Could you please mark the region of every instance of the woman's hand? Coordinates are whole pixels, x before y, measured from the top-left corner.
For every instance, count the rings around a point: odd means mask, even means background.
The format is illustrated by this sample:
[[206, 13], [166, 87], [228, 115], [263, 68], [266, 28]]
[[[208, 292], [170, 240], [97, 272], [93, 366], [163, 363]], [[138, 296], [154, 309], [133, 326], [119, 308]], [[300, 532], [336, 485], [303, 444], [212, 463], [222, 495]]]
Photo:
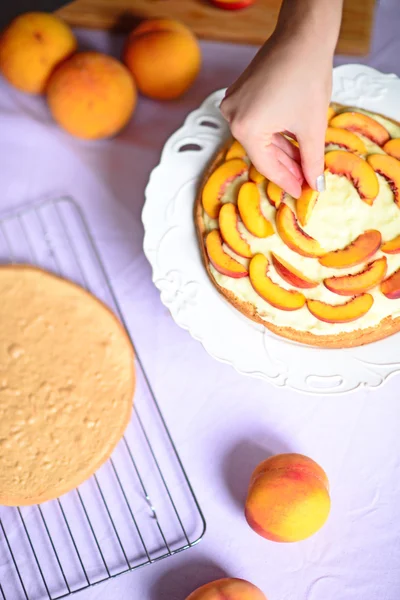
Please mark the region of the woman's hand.
[[[233, 135], [245, 148], [254, 166], [269, 179], [273, 181], [294, 197], [299, 197], [304, 178], [313, 189], [324, 187], [324, 142], [327, 123], [327, 113], [331, 92], [332, 62], [340, 21], [342, 0], [301, 0], [303, 10], [309, 6], [309, 14], [292, 14], [301, 3], [297, 0], [286, 0], [275, 32], [241, 76], [228, 90], [221, 106], [222, 113], [229, 123]], [[322, 28], [326, 18], [320, 7], [327, 2], [326, 13], [334, 4], [338, 16], [335, 35], [326, 36], [323, 44], [320, 31], [317, 35], [312, 35], [320, 14]], [[287, 132], [298, 141], [300, 150], [280, 133]]]

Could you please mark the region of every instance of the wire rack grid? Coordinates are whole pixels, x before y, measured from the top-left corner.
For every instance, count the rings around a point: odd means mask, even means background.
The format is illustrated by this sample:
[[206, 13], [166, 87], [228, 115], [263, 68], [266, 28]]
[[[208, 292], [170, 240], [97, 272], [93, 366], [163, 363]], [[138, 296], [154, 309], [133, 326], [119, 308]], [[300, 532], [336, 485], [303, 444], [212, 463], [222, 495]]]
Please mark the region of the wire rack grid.
[[[57, 600], [142, 566], [150, 564], [192, 547], [201, 539], [205, 531], [205, 520], [165, 422], [135, 347], [137, 384], [132, 418], [124, 437], [107, 463], [91, 478], [75, 490], [53, 501], [30, 507], [0, 507], [0, 600]], [[72, 280], [88, 289], [108, 305], [126, 326], [114, 293], [83, 215], [78, 206], [69, 197], [43, 202], [0, 219], [0, 263], [17, 263], [34, 264]]]

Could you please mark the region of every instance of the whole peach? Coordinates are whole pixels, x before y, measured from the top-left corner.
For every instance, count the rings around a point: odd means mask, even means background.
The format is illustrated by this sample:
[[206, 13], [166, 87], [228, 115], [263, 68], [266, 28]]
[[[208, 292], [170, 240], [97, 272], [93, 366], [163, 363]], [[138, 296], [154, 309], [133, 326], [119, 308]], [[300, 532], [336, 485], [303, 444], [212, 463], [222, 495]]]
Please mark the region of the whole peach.
[[3, 32], [0, 37], [0, 71], [9, 82], [21, 91], [33, 94], [43, 93], [50, 75], [54, 68], [76, 50], [77, 42], [70, 28], [59, 18], [50, 14], [38, 12], [29, 12], [16, 17]]
[[245, 509], [245, 516], [250, 526], [260, 535], [272, 541], [281, 542], [293, 542], [305, 539], [312, 535], [321, 528], [327, 519], [330, 511], [329, 483], [326, 475], [322, 468], [311, 459], [300, 454], [280, 454], [263, 461], [255, 470], [252, 476]]
[[186, 600], [267, 600], [264, 594], [254, 585], [242, 579], [230, 578], [224, 578], [205, 585], [199, 588], [191, 594], [189, 596]]
[[198, 74], [201, 66], [201, 52], [196, 38], [186, 26], [176, 21], [168, 19], [154, 19], [143, 23], [131, 33], [126, 42], [123, 53], [123, 61], [131, 72], [137, 84], [138, 88], [143, 94], [152, 98], [164, 100], [177, 98], [187, 91], [194, 81]]
[[114, 135], [125, 126], [131, 117], [136, 104], [137, 96], [135, 84], [129, 72], [124, 65], [112, 57], [96, 52], [83, 52], [76, 54], [61, 64], [54, 72], [50, 78], [47, 88], [47, 99], [52, 115], [59, 125], [71, 134], [84, 139], [99, 139]]

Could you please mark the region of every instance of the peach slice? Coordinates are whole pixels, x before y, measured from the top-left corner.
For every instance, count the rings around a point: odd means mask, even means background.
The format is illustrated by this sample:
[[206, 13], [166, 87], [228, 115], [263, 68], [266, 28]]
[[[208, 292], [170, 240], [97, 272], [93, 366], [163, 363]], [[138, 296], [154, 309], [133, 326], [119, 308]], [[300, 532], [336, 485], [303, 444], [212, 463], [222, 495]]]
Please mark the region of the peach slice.
[[400, 253], [400, 235], [397, 236], [389, 241], [384, 243], [381, 247], [381, 249], [384, 253], [389, 254], [396, 254]]
[[381, 283], [380, 288], [381, 292], [389, 299], [400, 299], [400, 269], [399, 269], [396, 271]]
[[361, 113], [353, 112], [344, 112], [332, 118], [329, 123], [331, 127], [343, 128], [360, 134], [368, 138], [379, 146], [383, 146], [391, 137], [385, 127], [372, 118]]
[[379, 183], [373, 168], [362, 158], [355, 154], [341, 150], [333, 150], [325, 154], [325, 164], [327, 169], [334, 174], [346, 176], [352, 182], [361, 198], [367, 205], [372, 205], [379, 191]]
[[387, 260], [385, 256], [372, 262], [364, 269], [360, 272], [355, 274], [336, 277], [332, 277], [324, 279], [324, 284], [330, 291], [343, 296], [354, 296], [368, 291], [380, 283], [385, 277], [387, 269]]
[[204, 187], [202, 193], [202, 200], [203, 208], [210, 218], [217, 219], [221, 205], [221, 198], [223, 195], [227, 186], [235, 179], [243, 174], [248, 169], [246, 162], [241, 159], [237, 158], [223, 163], [211, 174]]
[[226, 154], [225, 159], [226, 161], [235, 158], [242, 158], [246, 157], [246, 151], [242, 145], [236, 140], [234, 140], [234, 141], [228, 150]]
[[284, 190], [272, 181], [268, 181], [266, 188], [266, 194], [270, 204], [277, 209], [283, 200], [285, 194]]
[[378, 173], [386, 179], [394, 196], [395, 203], [400, 207], [400, 161], [391, 156], [380, 154], [372, 154], [367, 157], [368, 164], [373, 168], [376, 173]]
[[296, 201], [296, 209], [297, 217], [301, 225], [304, 226], [306, 225], [311, 215], [313, 209], [319, 197], [319, 193], [306, 184], [304, 184], [302, 190], [300, 197]]
[[252, 182], [244, 182], [239, 190], [238, 201], [238, 209], [243, 223], [250, 233], [259, 238], [263, 238], [268, 237], [274, 234], [274, 230], [272, 224], [265, 218], [261, 212], [260, 203], [260, 193], [256, 183]]
[[332, 118], [336, 115], [336, 111], [332, 108], [334, 107], [329, 106], [327, 112], [327, 118], [328, 124]]
[[252, 258], [252, 253], [249, 245], [242, 237], [238, 229], [238, 214], [236, 206], [232, 203], [226, 203], [221, 206], [219, 217], [219, 226], [221, 235], [224, 241], [231, 250], [240, 256], [247, 258]]
[[340, 269], [355, 266], [368, 260], [375, 254], [380, 247], [381, 243], [381, 233], [376, 230], [368, 230], [361, 234], [350, 244], [344, 248], [330, 252], [319, 258], [320, 264], [326, 267]]
[[344, 304], [336, 305], [328, 304], [317, 300], [307, 299], [307, 306], [312, 315], [322, 321], [330, 323], [345, 323], [353, 321], [363, 316], [369, 311], [372, 306], [374, 301], [372, 296], [366, 293], [353, 298]]
[[325, 146], [332, 144], [337, 145], [351, 152], [358, 154], [366, 154], [367, 152], [366, 146], [360, 137], [348, 130], [339, 128], [332, 127], [328, 127], [326, 131], [325, 140]]
[[287, 204], [281, 204], [278, 209], [276, 217], [276, 226], [279, 234], [283, 242], [290, 248], [297, 253], [307, 257], [319, 257], [324, 254], [324, 250], [316, 240], [304, 232], [299, 226], [294, 213]]
[[247, 269], [223, 250], [222, 239], [219, 231], [216, 229], [208, 233], [206, 237], [206, 247], [208, 256], [211, 263], [218, 272], [233, 278], [239, 278], [246, 277], [248, 273]]
[[306, 300], [303, 294], [297, 291], [287, 290], [275, 283], [268, 277], [267, 272], [269, 265], [268, 259], [262, 254], [257, 254], [251, 259], [249, 267], [249, 273], [250, 281], [254, 289], [263, 299], [276, 308], [288, 311], [298, 310], [304, 306]]
[[254, 182], [256, 183], [260, 183], [265, 180], [265, 177], [253, 166], [255, 165], [251, 165], [249, 171], [249, 179]]
[[390, 139], [383, 147], [383, 150], [388, 154], [393, 157], [399, 160], [400, 160], [400, 138]]
[[272, 262], [278, 274], [288, 283], [296, 287], [304, 289], [315, 288], [319, 283], [308, 278], [302, 273], [280, 257], [271, 252]]

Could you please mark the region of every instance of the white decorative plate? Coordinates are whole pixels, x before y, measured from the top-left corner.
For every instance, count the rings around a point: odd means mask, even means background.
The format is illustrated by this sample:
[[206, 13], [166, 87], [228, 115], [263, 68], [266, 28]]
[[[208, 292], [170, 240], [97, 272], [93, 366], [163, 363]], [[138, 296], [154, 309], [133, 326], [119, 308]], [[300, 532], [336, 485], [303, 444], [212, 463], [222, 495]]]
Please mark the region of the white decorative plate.
[[[391, 375], [400, 371], [400, 334], [361, 348], [341, 350], [324, 350], [311, 348], [282, 339], [244, 317], [220, 296], [209, 280], [200, 256], [193, 221], [193, 204], [204, 169], [228, 134], [228, 128], [219, 111], [219, 106], [224, 94], [224, 89], [211, 95], [200, 108], [189, 115], [184, 124], [168, 141], [163, 150], [160, 163], [152, 173], [146, 191], [146, 200], [142, 216], [145, 230], [144, 251], [153, 269], [153, 281], [161, 292], [161, 298], [178, 325], [188, 330], [195, 339], [199, 340], [214, 358], [230, 364], [242, 373], [264, 379], [278, 386], [284, 386], [304, 392], [320, 394], [336, 394], [354, 390], [360, 387], [377, 388]], [[366, 109], [400, 120], [400, 79], [393, 75], [384, 74], [363, 65], [347, 65], [334, 69], [332, 100]]]

